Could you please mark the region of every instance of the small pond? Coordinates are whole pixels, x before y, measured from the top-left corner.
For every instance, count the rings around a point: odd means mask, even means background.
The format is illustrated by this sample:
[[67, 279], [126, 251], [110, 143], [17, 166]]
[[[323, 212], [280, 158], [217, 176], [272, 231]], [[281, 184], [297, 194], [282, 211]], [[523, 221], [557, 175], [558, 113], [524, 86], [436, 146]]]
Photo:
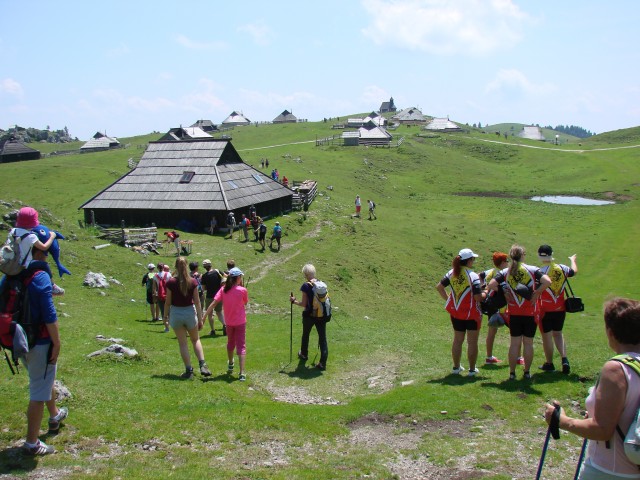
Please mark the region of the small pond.
[[615, 201], [599, 200], [575, 196], [535, 196], [530, 199], [536, 201], [540, 201], [548, 203], [568, 205], [586, 205], [593, 206], [608, 205], [615, 204]]

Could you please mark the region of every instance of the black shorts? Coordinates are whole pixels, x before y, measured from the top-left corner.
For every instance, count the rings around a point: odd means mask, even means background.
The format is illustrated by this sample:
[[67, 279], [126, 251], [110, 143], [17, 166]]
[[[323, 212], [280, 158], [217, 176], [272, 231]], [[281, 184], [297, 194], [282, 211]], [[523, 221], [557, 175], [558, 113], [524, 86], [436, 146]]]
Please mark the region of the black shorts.
[[260, 232], [259, 235], [259, 239], [261, 240], [265, 240], [266, 234], [266, 232]]
[[147, 303], [151, 305], [155, 304], [156, 302], [153, 296], [152, 292], [147, 291]]
[[451, 316], [451, 321], [454, 331], [465, 332], [468, 330], [478, 330], [478, 323], [474, 320], [463, 320], [457, 319]]
[[533, 316], [528, 316], [510, 315], [509, 327], [510, 329], [510, 335], [513, 337], [518, 337], [522, 336], [530, 338], [534, 338], [536, 331], [536, 325], [535, 320]]
[[542, 320], [541, 324], [543, 333], [547, 333], [551, 331], [562, 331], [566, 315], [566, 311], [558, 311], [554, 312], [546, 312]]

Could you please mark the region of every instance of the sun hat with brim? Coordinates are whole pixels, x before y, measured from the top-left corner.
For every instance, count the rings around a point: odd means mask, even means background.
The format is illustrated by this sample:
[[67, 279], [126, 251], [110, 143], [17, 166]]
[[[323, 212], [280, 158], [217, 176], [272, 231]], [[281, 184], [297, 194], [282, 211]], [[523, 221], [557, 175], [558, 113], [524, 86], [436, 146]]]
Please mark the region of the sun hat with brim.
[[460, 250], [458, 255], [460, 256], [461, 260], [465, 260], [478, 257], [478, 255], [474, 253], [471, 249], [466, 248], [461, 250]]
[[16, 220], [16, 228], [31, 229], [37, 227], [39, 224], [38, 212], [34, 208], [30, 207], [22, 207], [19, 211]]
[[244, 275], [243, 274], [243, 273], [239, 268], [235, 267], [231, 269], [230, 268], [228, 275], [228, 276], [232, 277], [236, 277]]

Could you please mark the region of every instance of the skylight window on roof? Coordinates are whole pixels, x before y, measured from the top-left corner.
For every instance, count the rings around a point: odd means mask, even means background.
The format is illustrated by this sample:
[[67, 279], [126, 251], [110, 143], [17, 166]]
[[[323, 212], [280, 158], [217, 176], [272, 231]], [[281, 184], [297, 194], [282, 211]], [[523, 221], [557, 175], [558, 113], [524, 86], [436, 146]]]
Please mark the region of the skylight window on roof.
[[229, 186], [233, 189], [235, 189], [239, 188], [233, 181], [229, 180], [227, 182]]
[[180, 179], [179, 183], [190, 183], [195, 174], [195, 172], [193, 171], [184, 171], [181, 178]]
[[251, 175], [253, 176], [253, 177], [258, 183], [262, 184], [265, 183], [265, 182], [261, 175], [256, 173], [255, 173]]

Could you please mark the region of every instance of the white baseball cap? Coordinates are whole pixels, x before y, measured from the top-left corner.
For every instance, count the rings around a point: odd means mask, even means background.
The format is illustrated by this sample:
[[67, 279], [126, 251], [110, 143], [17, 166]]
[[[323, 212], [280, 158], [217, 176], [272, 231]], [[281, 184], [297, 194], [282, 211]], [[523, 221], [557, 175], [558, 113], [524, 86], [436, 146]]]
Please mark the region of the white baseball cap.
[[471, 249], [465, 248], [461, 250], [460, 250], [458, 255], [460, 256], [461, 260], [466, 260], [472, 258], [478, 257], [478, 255], [474, 253]]

